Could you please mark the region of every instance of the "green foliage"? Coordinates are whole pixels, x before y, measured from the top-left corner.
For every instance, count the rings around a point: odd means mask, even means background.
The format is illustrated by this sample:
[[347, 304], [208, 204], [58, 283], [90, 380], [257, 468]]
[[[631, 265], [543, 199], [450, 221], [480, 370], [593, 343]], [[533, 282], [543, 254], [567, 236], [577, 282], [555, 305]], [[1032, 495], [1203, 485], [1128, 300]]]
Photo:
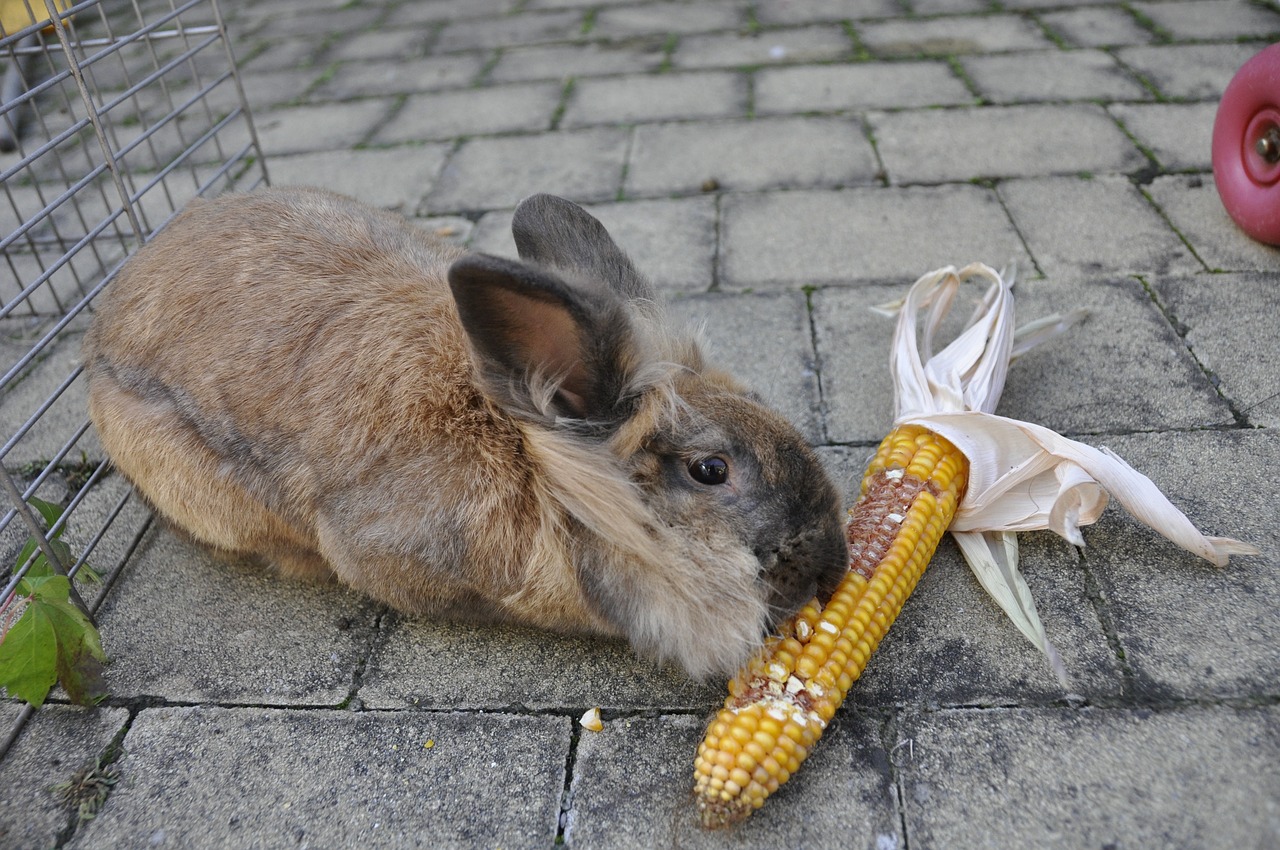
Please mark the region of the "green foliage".
[[[16, 559], [15, 570], [31, 559], [31, 565], [11, 596], [0, 605], [0, 616], [14, 606], [21, 606], [21, 616], [7, 628], [11, 612], [0, 621], [0, 684], [10, 696], [21, 699], [36, 707], [42, 705], [55, 682], [60, 683], [72, 701], [82, 705], [93, 705], [105, 696], [101, 666], [106, 659], [97, 629], [88, 617], [71, 598], [71, 580], [55, 572], [33, 536], [26, 543]], [[62, 513], [62, 508], [33, 497], [28, 503], [42, 516], [47, 528], [53, 528]], [[60, 528], [48, 538], [49, 546], [64, 564], [73, 561], [70, 547], [59, 539], [61, 532]], [[85, 563], [78, 574], [90, 581], [99, 581], [99, 577]]]

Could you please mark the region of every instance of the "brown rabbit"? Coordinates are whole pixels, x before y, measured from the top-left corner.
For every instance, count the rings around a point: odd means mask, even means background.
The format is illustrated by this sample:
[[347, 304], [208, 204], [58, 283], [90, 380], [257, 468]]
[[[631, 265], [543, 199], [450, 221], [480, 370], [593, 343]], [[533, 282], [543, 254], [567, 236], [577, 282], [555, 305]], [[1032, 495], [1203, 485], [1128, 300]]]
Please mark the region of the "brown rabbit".
[[732, 671], [760, 641], [768, 628], [816, 593], [829, 594], [845, 568], [845, 551], [838, 494], [798, 432], [723, 372], [706, 364], [697, 336], [670, 324], [652, 289], [595, 218], [568, 201], [540, 194], [521, 202], [512, 224], [521, 262], [470, 252], [438, 242], [405, 220], [341, 196], [310, 189], [276, 189], [195, 202], [136, 255], [100, 298], [84, 347], [92, 419], [113, 462], [163, 515], [196, 538], [225, 551], [260, 554], [291, 576], [337, 579], [406, 613], [517, 621], [551, 629], [624, 635], [643, 653], [677, 660], [694, 676]]

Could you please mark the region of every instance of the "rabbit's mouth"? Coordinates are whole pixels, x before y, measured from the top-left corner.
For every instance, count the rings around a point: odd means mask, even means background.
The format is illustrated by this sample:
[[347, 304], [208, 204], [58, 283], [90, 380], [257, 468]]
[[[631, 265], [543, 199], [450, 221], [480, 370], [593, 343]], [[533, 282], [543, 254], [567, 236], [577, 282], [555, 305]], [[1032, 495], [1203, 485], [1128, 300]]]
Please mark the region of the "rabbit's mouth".
[[760, 563], [760, 579], [764, 582], [771, 630], [816, 596], [824, 605], [834, 592], [847, 568], [847, 546], [838, 520], [831, 527], [824, 526], [803, 532], [775, 547], [767, 549], [757, 548], [755, 554]]

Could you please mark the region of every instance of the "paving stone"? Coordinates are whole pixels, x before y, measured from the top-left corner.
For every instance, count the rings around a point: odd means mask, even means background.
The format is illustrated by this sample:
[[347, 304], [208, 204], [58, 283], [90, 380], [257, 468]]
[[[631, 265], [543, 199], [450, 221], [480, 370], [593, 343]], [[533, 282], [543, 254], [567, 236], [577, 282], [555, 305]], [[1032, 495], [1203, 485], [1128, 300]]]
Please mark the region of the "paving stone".
[[829, 848], [902, 846], [901, 831], [879, 721], [846, 709], [839, 714], [801, 770], [742, 825], [728, 830], [708, 831], [700, 827], [692, 796], [692, 760], [704, 728], [704, 718], [687, 716], [630, 717], [607, 720], [601, 733], [583, 733], [579, 741], [565, 829], [565, 845], [574, 848], [654, 847], [709, 848]]
[[1214, 376], [1217, 388], [1252, 426], [1274, 428], [1280, 425], [1280, 396], [1276, 395], [1276, 374], [1280, 374], [1280, 323], [1273, 312], [1256, 310], [1256, 305], [1274, 297], [1280, 275], [1254, 272], [1242, 274], [1168, 278], [1160, 277], [1152, 279], [1152, 285], [1169, 312], [1198, 362]]
[[1234, 74], [1257, 50], [1257, 46], [1241, 44], [1198, 44], [1194, 45], [1168, 45], [1127, 47], [1115, 51], [1119, 60], [1146, 78], [1165, 98], [1202, 100], [1218, 98]]
[[592, 7], [605, 7], [631, 4], [635, 0], [529, 0], [523, 8], [532, 10], [543, 9], [578, 9]]
[[335, 99], [341, 100], [358, 96], [402, 94], [467, 86], [477, 79], [486, 62], [484, 55], [478, 53], [400, 60], [394, 63], [376, 62], [345, 62], [337, 65], [330, 75], [310, 93], [310, 100]]
[[412, 24], [441, 23], [458, 20], [501, 16], [512, 12], [521, 0], [470, 0], [462, 5], [453, 0], [415, 0], [394, 5], [383, 22], [384, 26], [395, 27]]
[[911, 9], [917, 15], [944, 15], [989, 12], [992, 5], [982, 0], [911, 0]]
[[[602, 222], [615, 241], [661, 293], [707, 291], [714, 279], [717, 213], [715, 198], [707, 197], [629, 201], [619, 203], [587, 205], [588, 211]], [[485, 214], [477, 224], [469, 246], [474, 250], [515, 258], [517, 254], [511, 232], [512, 210]]]
[[571, 93], [560, 126], [566, 128], [598, 124], [616, 124], [689, 118], [739, 117], [746, 115], [747, 89], [745, 77], [734, 73], [712, 71], [578, 80]]
[[548, 129], [561, 99], [561, 86], [557, 83], [548, 82], [475, 88], [411, 95], [396, 115], [376, 132], [372, 142], [385, 144], [409, 141], [435, 140], [513, 132], [534, 132]]
[[370, 204], [388, 209], [406, 212], [412, 211], [431, 188], [451, 148], [446, 143], [389, 149], [327, 152], [274, 157], [268, 163], [273, 185], [312, 185], [349, 195]]
[[395, 619], [367, 664], [358, 696], [367, 709], [461, 709], [533, 711], [566, 710], [596, 706], [611, 710], [666, 707], [701, 708], [719, 700], [717, 688], [690, 680], [680, 669], [638, 658], [624, 640], [587, 636], [569, 636], [511, 626], [474, 626], [436, 621]]
[[1266, 36], [1280, 34], [1280, 14], [1262, 6], [1240, 0], [1190, 0], [1186, 2], [1140, 2], [1132, 4], [1135, 12], [1149, 19], [1163, 32], [1176, 39], [1210, 40], [1243, 37], [1260, 39]]
[[1208, 268], [1214, 271], [1249, 270], [1254, 269], [1280, 271], [1280, 248], [1268, 246], [1253, 240], [1235, 225], [1224, 208], [1210, 175], [1157, 177], [1147, 189], [1148, 194], [1178, 232], [1192, 247]]
[[681, 39], [672, 56], [672, 64], [678, 68], [701, 68], [768, 65], [786, 63], [832, 61], [851, 58], [853, 45], [840, 23], [831, 23], [791, 29], [770, 29], [747, 33], [741, 32], [687, 36]]
[[738, 191], [873, 183], [879, 164], [858, 123], [840, 118], [783, 118], [721, 123], [704, 122], [643, 125], [636, 129], [625, 184], [625, 192], [636, 196], [695, 193], [711, 179], [719, 190]]
[[[830, 440], [839, 443], [865, 443], [874, 446], [888, 433], [893, 421], [894, 397], [889, 362], [894, 321], [871, 311], [873, 307], [904, 296], [911, 281], [905, 279], [886, 286], [828, 287], [820, 289], [812, 295], [813, 323], [822, 384], [826, 431]], [[859, 483], [870, 450], [853, 450], [853, 462], [846, 472], [836, 476], [837, 481]], [[851, 506], [850, 493], [846, 492], [846, 504]]]
[[[258, 73], [245, 73], [240, 76], [251, 114], [300, 101], [321, 76], [323, 70], [314, 68], [295, 69]], [[205, 97], [205, 101], [216, 111], [223, 113], [240, 105], [239, 94], [232, 85], [223, 84]]]
[[974, 97], [944, 62], [905, 62], [883, 63], [874, 62], [848, 65], [828, 65], [762, 69], [756, 73], [754, 94], [756, 114], [838, 111], [873, 108], [892, 109], [974, 103]]
[[390, 114], [393, 104], [390, 100], [372, 99], [348, 103], [301, 106], [255, 113], [254, 123], [261, 144], [267, 156], [316, 151], [328, 151], [352, 147], [367, 139]]
[[1256, 545], [1263, 553], [1257, 556], [1236, 556], [1222, 569], [1174, 546], [1117, 509], [1109, 509], [1095, 526], [1085, 530], [1085, 565], [1097, 579], [1128, 666], [1132, 671], [1134, 693], [1145, 703], [1172, 700], [1272, 699], [1280, 672], [1280, 630], [1272, 602], [1280, 588], [1277, 573], [1280, 532], [1267, 488], [1253, 486], [1243, 470], [1275, 468], [1280, 461], [1280, 443], [1265, 429], [1149, 434], [1110, 437], [1095, 442], [1109, 447], [1150, 478], [1206, 534], [1233, 537]]
[[584, 13], [566, 9], [542, 12], [531, 11], [502, 17], [466, 20], [450, 20], [441, 30], [434, 49], [434, 53], [447, 53], [478, 48], [489, 48], [573, 40], [581, 34]]
[[1052, 48], [1053, 44], [1033, 22], [1015, 15], [989, 15], [972, 17], [885, 21], [864, 23], [856, 28], [860, 41], [875, 55], [884, 57], [925, 55], [929, 56], [997, 52]]
[[512, 848], [542, 848], [554, 843], [570, 737], [566, 718], [438, 713], [393, 714], [198, 707], [146, 709], [137, 716], [125, 740], [120, 779], [105, 810], [78, 833], [71, 847], [148, 846], [202, 848], [247, 845], [266, 848], [307, 846], [472, 847], [479, 843]]
[[611, 128], [601, 128], [582, 131], [549, 133], [524, 137], [482, 138], [467, 140], [450, 159], [420, 212], [447, 212], [478, 208], [489, 209], [512, 207], [523, 198], [540, 191], [553, 191], [579, 202], [612, 200], [619, 191], [627, 145], [628, 132]]
[[549, 45], [504, 50], [487, 77], [494, 82], [507, 82], [548, 79], [561, 80], [578, 77], [657, 71], [667, 59], [663, 40], [656, 39], [648, 42], [630, 40], [622, 44], [594, 43], [583, 45]]
[[757, 195], [727, 195], [722, 202], [720, 265], [722, 287], [733, 288], [820, 285], [824, 283], [890, 279], [908, 282], [937, 267], [989, 258], [1016, 259], [1023, 268], [1033, 267], [994, 192], [973, 185], [922, 188], [857, 188], [838, 191], [802, 191]]
[[87, 422], [87, 383], [82, 373], [78, 375], [80, 342], [86, 321], [78, 321], [48, 345], [5, 389], [0, 398], [0, 428], [9, 440], [39, 414], [28, 430], [8, 450], [3, 459], [4, 468], [12, 470], [34, 463], [46, 463], [61, 451], [68, 442], [75, 441], [69, 455], [72, 462], [78, 461], [82, 452], [91, 460], [101, 459], [102, 452], [95, 433], [81, 433]]
[[1088, 310], [1088, 318], [1065, 336], [1019, 358], [1009, 375], [998, 414], [1035, 422], [1069, 435], [1153, 429], [1166, 430], [1216, 426], [1231, 422], [1231, 412], [1137, 279], [1103, 274], [1074, 279], [1025, 280], [1018, 284], [1018, 315], [1025, 320], [1082, 308]]
[[1194, 170], [1211, 170], [1212, 129], [1217, 109], [1217, 104], [1207, 102], [1191, 104], [1112, 104], [1107, 109], [1139, 142], [1153, 154], [1162, 168], [1167, 171]]
[[302, 68], [322, 68], [323, 40], [318, 36], [298, 37], [285, 37], [274, 36], [264, 39], [251, 38], [242, 41], [236, 49], [240, 73], [254, 73], [290, 70]]
[[818, 379], [806, 301], [802, 293], [765, 293], [743, 294], [711, 293], [679, 299], [673, 303], [672, 311], [690, 321], [703, 323], [711, 361], [722, 365], [794, 424], [812, 445], [823, 440], [818, 419], [819, 401]]
[[[88, 709], [49, 704], [27, 721], [21, 735], [0, 763], [0, 779], [5, 789], [5, 804], [0, 807], [0, 842], [11, 848], [42, 848], [59, 846], [61, 833], [67, 830], [75, 817], [73, 808], [61, 803], [52, 789], [55, 785], [72, 780], [79, 770], [93, 766], [128, 720], [129, 712], [121, 708]], [[7, 733], [19, 713], [19, 703], [0, 703], [0, 729]]]
[[435, 31], [427, 27], [400, 27], [391, 29], [379, 28], [365, 32], [350, 33], [339, 40], [328, 50], [327, 58], [332, 61], [369, 60], [385, 59], [399, 62], [422, 58], [435, 36]]
[[892, 183], [931, 182], [1026, 175], [1129, 171], [1143, 167], [1148, 161], [1101, 107], [1082, 104], [1066, 106], [1036, 105], [877, 113], [868, 116], [877, 147]]
[[1124, 177], [1104, 175], [1092, 178], [1058, 177], [1033, 178], [1005, 181], [998, 189], [1042, 272], [1051, 277], [1073, 274], [1095, 275], [1120, 272], [1153, 273], [1196, 272], [1203, 268], [1165, 221], [1132, 184]]
[[1102, 6], [1088, 6], [1044, 13], [1038, 16], [1042, 22], [1072, 45], [1082, 47], [1098, 47], [1149, 44], [1156, 38], [1150, 30], [1141, 25], [1127, 9]]
[[756, 5], [755, 12], [756, 18], [760, 24], [799, 24], [820, 21], [838, 21], [842, 20], [893, 17], [900, 13], [900, 7], [891, 0], [760, 0]]
[[641, 5], [622, 5], [598, 10], [589, 34], [593, 38], [621, 39], [649, 35], [687, 34], [735, 29], [747, 23], [744, 11], [738, 4], [720, 3], [679, 4], [673, 3], [650, 3]]
[[959, 61], [982, 95], [995, 103], [1009, 103], [1045, 101], [1114, 99], [1139, 100], [1151, 98], [1149, 91], [1127, 74], [1110, 55], [1102, 51], [1083, 49], [1066, 52], [1037, 52], [963, 57]]
[[165, 528], [152, 527], [97, 615], [104, 647], [111, 660], [105, 680], [114, 698], [155, 697], [177, 702], [207, 701], [272, 705], [337, 705], [348, 697], [356, 670], [366, 655], [377, 607], [357, 595], [337, 588], [282, 579], [267, 568], [242, 561], [219, 561], [201, 547], [183, 541]]
[[1222, 705], [1172, 710], [1124, 709], [1010, 709], [913, 712], [904, 719], [899, 735], [910, 744], [901, 761], [904, 819], [913, 846], [962, 849], [1023, 846], [1047, 848], [1194, 846], [1267, 847], [1280, 833], [1280, 774], [1275, 765], [1280, 716], [1274, 707], [1236, 709]]

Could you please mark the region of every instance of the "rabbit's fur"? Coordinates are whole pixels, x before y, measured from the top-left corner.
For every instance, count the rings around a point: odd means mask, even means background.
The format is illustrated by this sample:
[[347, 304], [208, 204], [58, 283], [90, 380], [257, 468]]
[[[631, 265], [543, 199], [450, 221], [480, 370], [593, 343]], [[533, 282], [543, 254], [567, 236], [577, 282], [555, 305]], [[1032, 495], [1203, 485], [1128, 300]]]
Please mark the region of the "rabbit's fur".
[[[770, 627], [813, 595], [830, 593], [846, 566], [839, 497], [810, 448], [792, 426], [704, 359], [698, 337], [670, 322], [652, 289], [594, 218], [568, 201], [540, 194], [520, 204], [512, 223], [521, 262], [473, 253], [439, 242], [399, 217], [317, 189], [275, 189], [193, 203], [134, 257], [98, 300], [82, 356], [89, 376], [90, 415], [112, 460], [162, 515], [197, 539], [225, 551], [260, 554], [290, 576], [337, 579], [406, 613], [517, 621], [552, 629], [625, 635], [640, 652], [677, 660], [694, 676], [733, 671]], [[711, 484], [718, 469], [695, 466], [710, 457], [727, 463], [727, 481]]]

